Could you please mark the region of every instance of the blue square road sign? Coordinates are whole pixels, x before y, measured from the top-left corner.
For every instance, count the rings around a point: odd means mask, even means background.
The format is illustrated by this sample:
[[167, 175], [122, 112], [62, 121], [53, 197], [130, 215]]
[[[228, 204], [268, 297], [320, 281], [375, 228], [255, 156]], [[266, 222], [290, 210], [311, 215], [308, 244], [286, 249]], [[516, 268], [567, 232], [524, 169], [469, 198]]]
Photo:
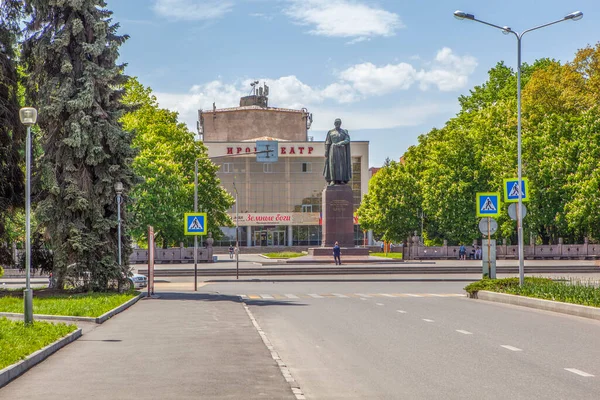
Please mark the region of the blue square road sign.
[[499, 216], [500, 212], [500, 192], [484, 192], [482, 193], [477, 193], [476, 198], [476, 215], [479, 217], [492, 217]]
[[207, 235], [207, 213], [184, 213], [184, 235]]

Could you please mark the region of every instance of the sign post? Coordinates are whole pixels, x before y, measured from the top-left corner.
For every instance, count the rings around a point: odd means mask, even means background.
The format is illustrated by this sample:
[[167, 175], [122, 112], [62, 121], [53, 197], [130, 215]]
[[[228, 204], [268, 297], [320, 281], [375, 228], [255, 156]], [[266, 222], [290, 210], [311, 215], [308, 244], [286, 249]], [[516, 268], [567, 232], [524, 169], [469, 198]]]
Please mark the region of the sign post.
[[498, 223], [491, 217], [496, 217], [500, 215], [500, 192], [482, 192], [476, 194], [476, 213], [478, 217], [484, 217], [479, 224], [479, 228], [482, 234], [487, 235], [487, 241], [484, 241], [487, 246], [487, 257], [482, 257], [483, 265], [483, 274], [485, 277], [487, 271], [488, 277], [495, 279], [495, 242], [494, 240], [493, 258], [492, 255], [492, 242], [491, 235], [496, 232], [498, 228]]
[[[184, 235], [194, 235], [194, 288], [197, 292], [197, 236], [206, 235], [207, 233], [207, 213], [200, 213], [196, 212], [192, 213], [184, 213]], [[195, 208], [197, 207], [197, 203], [195, 203]]]
[[148, 297], [151, 297], [154, 293], [154, 251], [155, 247], [154, 246], [154, 230], [152, 226], [148, 226]]

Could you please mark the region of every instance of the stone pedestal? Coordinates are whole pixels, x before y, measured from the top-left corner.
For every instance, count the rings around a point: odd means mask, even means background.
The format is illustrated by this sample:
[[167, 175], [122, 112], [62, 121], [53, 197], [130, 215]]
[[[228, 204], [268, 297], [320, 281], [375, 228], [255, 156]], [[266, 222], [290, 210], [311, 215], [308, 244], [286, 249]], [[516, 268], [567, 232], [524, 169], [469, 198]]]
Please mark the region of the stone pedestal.
[[327, 187], [323, 190], [322, 197], [322, 247], [333, 247], [337, 241], [340, 247], [354, 247], [353, 199], [353, 192], [350, 186], [346, 185], [332, 185]]

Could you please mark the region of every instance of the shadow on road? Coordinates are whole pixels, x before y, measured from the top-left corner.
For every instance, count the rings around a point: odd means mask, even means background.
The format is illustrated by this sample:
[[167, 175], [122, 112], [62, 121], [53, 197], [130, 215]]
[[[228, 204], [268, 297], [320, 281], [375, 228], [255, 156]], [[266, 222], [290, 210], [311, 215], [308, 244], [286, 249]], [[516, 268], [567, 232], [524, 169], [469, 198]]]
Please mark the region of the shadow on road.
[[214, 293], [194, 293], [172, 292], [164, 292], [157, 292], [158, 298], [157, 300], [165, 300], [204, 301], [213, 302], [226, 301], [238, 303], [244, 303], [255, 306], [305, 306], [308, 304], [295, 302], [293, 300], [287, 301], [275, 300], [277, 299], [269, 300], [251, 300], [253, 299], [242, 300], [239, 296]]

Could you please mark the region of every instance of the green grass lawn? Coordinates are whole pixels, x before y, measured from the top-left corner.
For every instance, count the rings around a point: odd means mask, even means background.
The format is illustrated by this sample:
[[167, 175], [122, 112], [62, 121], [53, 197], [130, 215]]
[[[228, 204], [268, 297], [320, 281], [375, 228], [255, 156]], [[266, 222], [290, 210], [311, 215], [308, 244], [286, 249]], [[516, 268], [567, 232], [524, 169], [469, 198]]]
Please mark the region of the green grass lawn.
[[277, 252], [273, 253], [264, 253], [263, 255], [269, 258], [282, 259], [296, 258], [297, 257], [305, 256], [306, 254], [299, 252]]
[[[52, 315], [76, 316], [89, 317], [98, 317], [137, 296], [137, 292], [129, 292], [124, 294], [114, 293], [86, 293], [58, 295], [49, 297], [36, 297], [34, 292], [33, 307], [34, 314]], [[23, 313], [23, 301], [22, 297], [5, 296], [0, 298], [0, 312]]]
[[525, 277], [523, 286], [519, 286], [519, 278], [491, 279], [485, 279], [472, 283], [465, 287], [466, 291], [472, 294], [480, 290], [484, 290], [530, 297], [569, 303], [596, 307], [600, 307], [600, 289], [592, 282], [565, 279], [561, 280], [552, 280], [547, 278], [535, 277]]
[[388, 258], [398, 259], [402, 259], [402, 253], [395, 252], [389, 253], [377, 252], [373, 252], [368, 255], [373, 256]]
[[67, 325], [63, 323], [56, 324], [45, 322], [35, 321], [31, 326], [25, 326], [23, 321], [14, 321], [4, 318], [0, 318], [0, 370], [21, 360], [36, 351], [52, 343], [77, 329], [76, 325]]

